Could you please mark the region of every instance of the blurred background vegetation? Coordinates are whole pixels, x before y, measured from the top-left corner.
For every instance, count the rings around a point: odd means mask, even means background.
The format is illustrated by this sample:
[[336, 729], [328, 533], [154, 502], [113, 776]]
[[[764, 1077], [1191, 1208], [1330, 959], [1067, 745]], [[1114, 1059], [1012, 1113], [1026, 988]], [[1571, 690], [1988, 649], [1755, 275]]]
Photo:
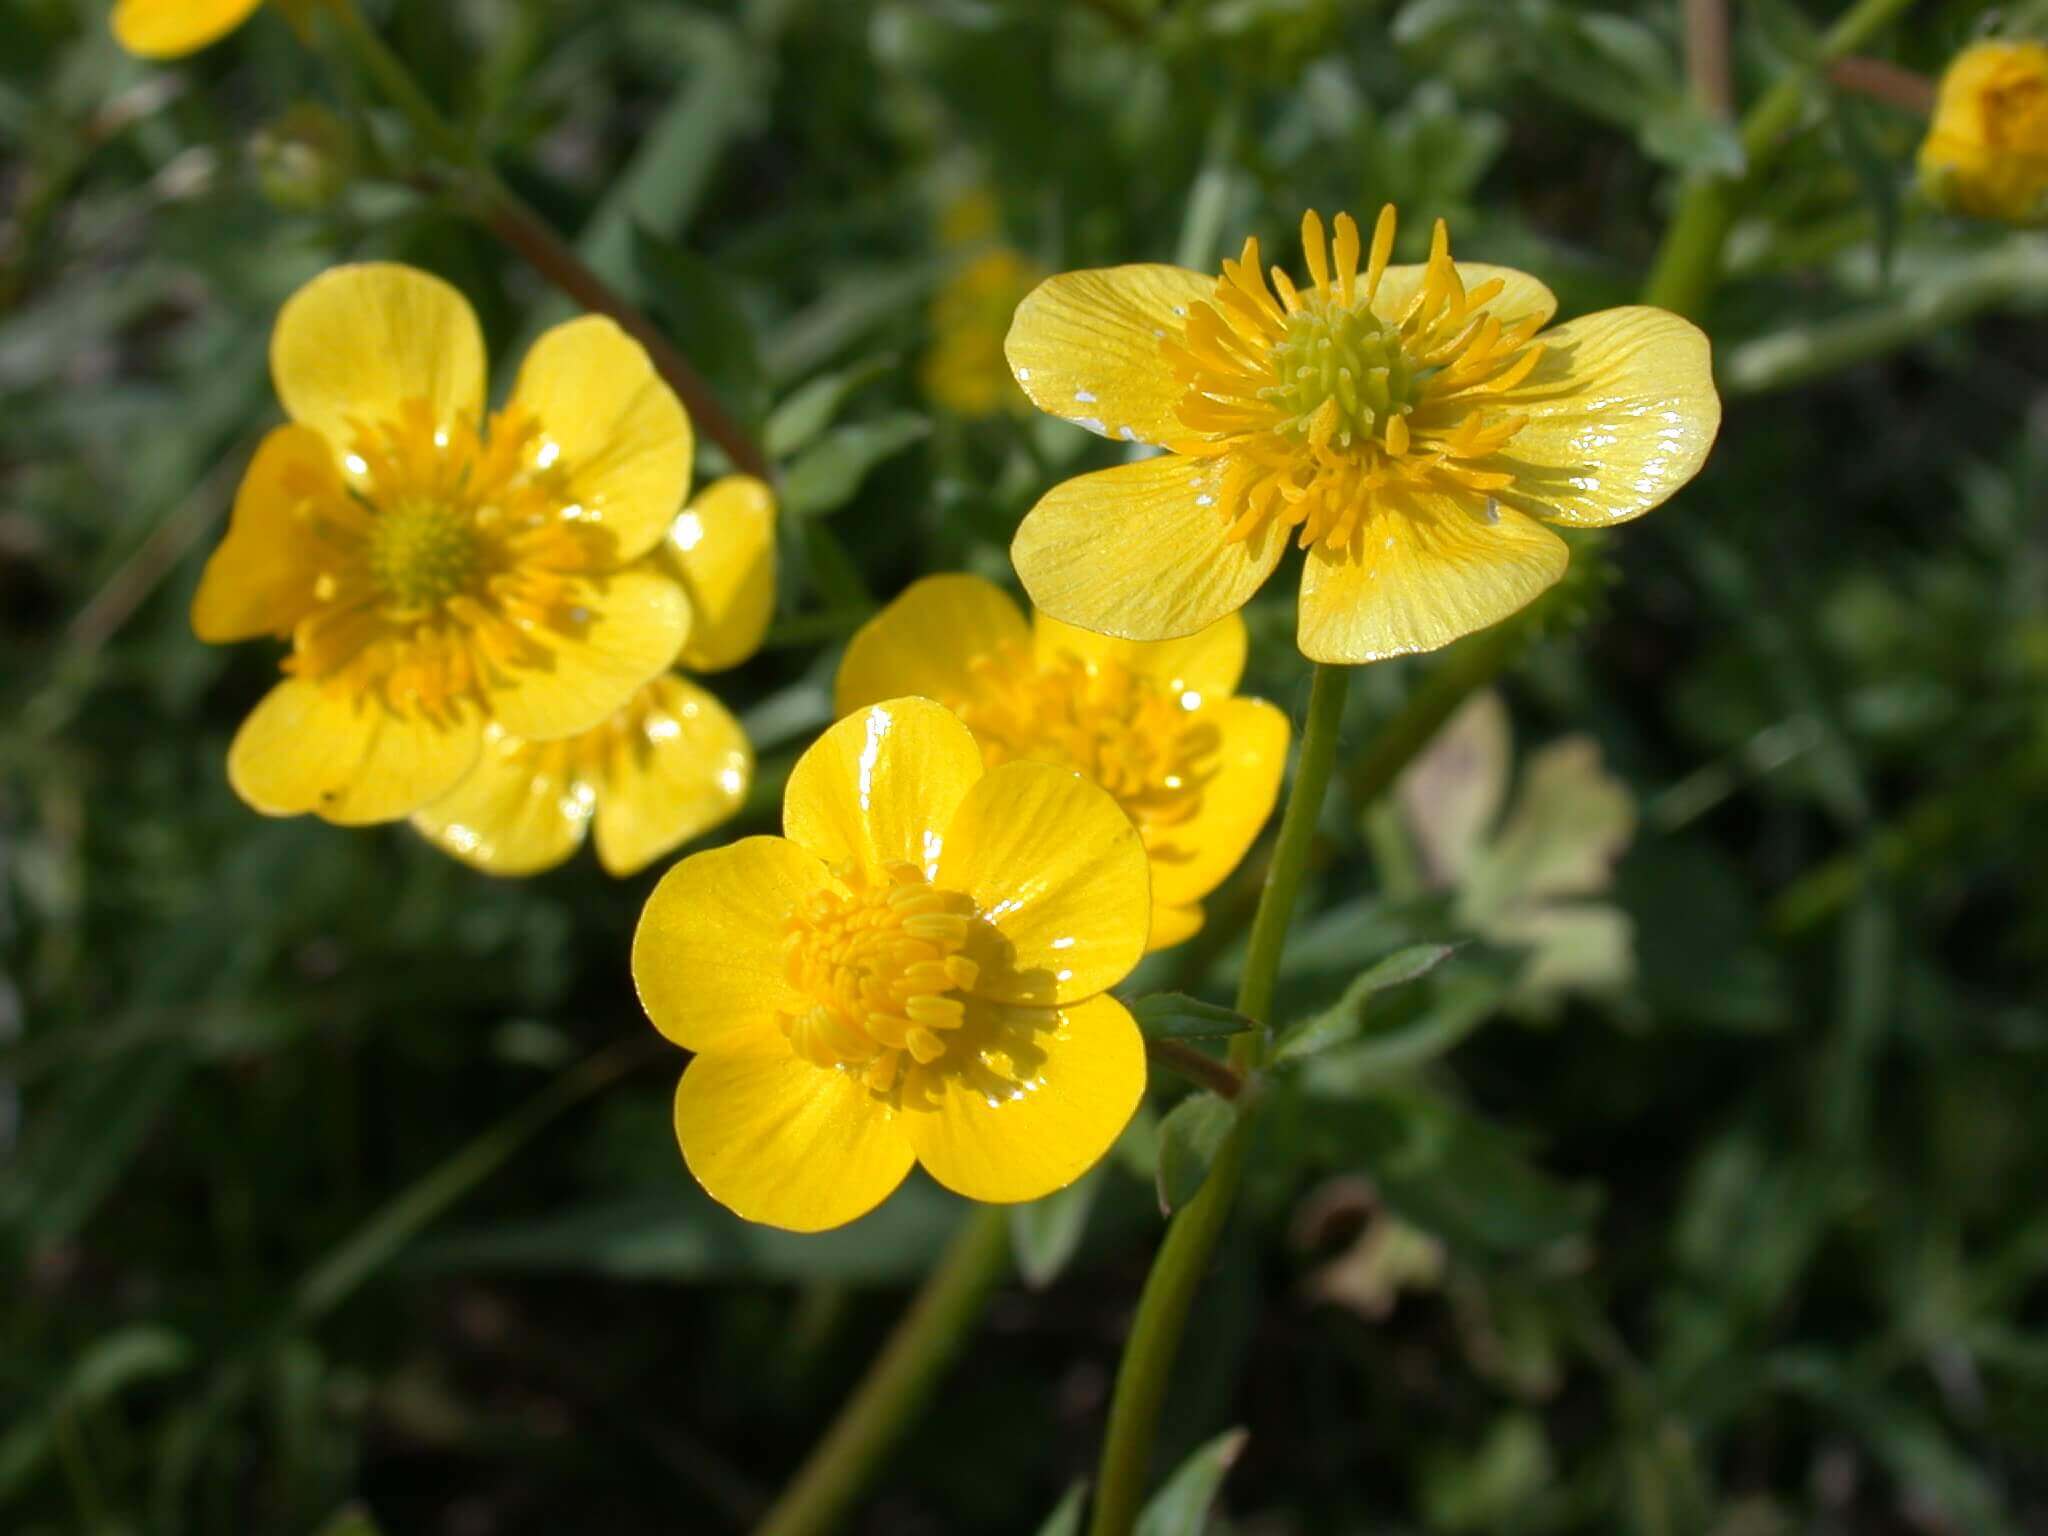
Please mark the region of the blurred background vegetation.
[[[1944, 218], [1911, 195], [1912, 114], [1814, 81], [1779, 160], [1747, 187], [1708, 324], [1730, 409], [1707, 473], [1666, 508], [1576, 559], [1577, 580], [1489, 653], [1512, 663], [1391, 795], [1368, 772], [1374, 731], [1456, 671], [1473, 647], [1365, 669], [1281, 995], [1283, 1023], [1363, 1001], [1352, 980], [1395, 948], [1461, 942], [1427, 978], [1373, 996], [1362, 1036], [1315, 1061], [1265, 1139], [1172, 1392], [1162, 1471], [1233, 1425], [1248, 1431], [1213, 1519], [1248, 1532], [2048, 1532], [2048, 551], [2044, 238]], [[267, 9], [223, 45], [169, 67], [129, 60], [108, 39], [103, 0], [0, 0], [0, 1526], [11, 1532], [314, 1532], [448, 1533], [742, 1531], [795, 1466], [962, 1215], [920, 1177], [871, 1219], [813, 1239], [743, 1227], [689, 1183], [667, 1121], [680, 1058], [654, 1038], [630, 991], [625, 944], [656, 871], [613, 883], [587, 858], [525, 883], [469, 873], [399, 826], [367, 832], [257, 818], [224, 783], [226, 742], [275, 671], [268, 648], [199, 645], [185, 610], [253, 441], [275, 417], [264, 352], [279, 301], [328, 262], [381, 255], [438, 270], [476, 301], [502, 361], [563, 302], [449, 202], [403, 128]], [[784, 591], [769, 650], [713, 684], [754, 733], [762, 774], [737, 834], [771, 829], [789, 762], [826, 718], [838, 644], [863, 613], [924, 571], [966, 568], [1008, 581], [1007, 537], [1044, 486], [1116, 450], [1011, 406], [998, 341], [1014, 297], [1040, 271], [1147, 258], [1210, 266], [1250, 231], [1290, 266], [1298, 212], [1401, 203], [1409, 259], [1444, 215], [1462, 255], [1537, 272], [1572, 314], [1634, 298], [1683, 179], [1744, 172], [1742, 141], [1687, 89], [1678, 4], [1616, 0], [472, 0], [386, 7], [385, 33], [521, 192], [709, 372], [782, 466]], [[1158, 1233], [1153, 1126], [1184, 1086], [1156, 1073], [1151, 1110], [1082, 1189], [1017, 1217], [1018, 1268], [852, 1527], [863, 1532], [1033, 1532], [1092, 1462], [1121, 1338]], [[1830, 2], [1736, 4], [1737, 100], [1809, 73]], [[1211, 928], [1135, 980], [1227, 1001], [1259, 853], [1211, 903]], [[1253, 606], [1252, 690], [1299, 711], [1306, 685], [1285, 580]], [[1869, 50], [1926, 73], [1986, 25], [1984, 6], [1928, 0]]]

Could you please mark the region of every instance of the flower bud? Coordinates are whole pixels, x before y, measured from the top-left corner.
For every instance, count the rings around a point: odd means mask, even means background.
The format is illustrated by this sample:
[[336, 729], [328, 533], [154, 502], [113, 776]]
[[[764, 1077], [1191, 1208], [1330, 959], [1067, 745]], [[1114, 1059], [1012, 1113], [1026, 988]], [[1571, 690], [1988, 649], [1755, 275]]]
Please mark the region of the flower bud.
[[1931, 126], [1919, 152], [1919, 182], [1931, 202], [1951, 212], [2031, 226], [2048, 223], [2048, 43], [1992, 39], [1967, 48], [1953, 60], [1941, 81]]

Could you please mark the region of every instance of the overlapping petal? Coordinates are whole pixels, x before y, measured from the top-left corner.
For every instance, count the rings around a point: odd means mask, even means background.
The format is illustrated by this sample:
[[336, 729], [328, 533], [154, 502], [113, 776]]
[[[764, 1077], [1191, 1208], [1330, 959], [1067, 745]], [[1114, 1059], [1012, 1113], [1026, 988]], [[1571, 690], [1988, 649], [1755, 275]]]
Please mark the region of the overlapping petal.
[[1121, 1134], [1142, 1096], [1147, 1074], [1142, 1036], [1130, 1014], [1114, 998], [1099, 996], [1055, 1010], [975, 1002], [964, 1029], [976, 1059], [965, 1071], [918, 1071], [906, 1087], [900, 1124], [923, 1167], [945, 1186], [972, 1199], [1005, 1203], [1037, 1199], [1072, 1182], [1097, 1162]]
[[1160, 342], [1182, 330], [1189, 305], [1210, 298], [1216, 278], [1165, 264], [1138, 264], [1060, 274], [1041, 283], [1018, 306], [1004, 347], [1019, 386], [1040, 409], [1108, 438], [1161, 445], [1186, 434], [1174, 411], [1185, 392], [1161, 361]]
[[482, 727], [476, 712], [463, 702], [437, 717], [395, 712], [375, 693], [349, 695], [297, 676], [276, 684], [244, 722], [230, 747], [227, 775], [243, 801], [264, 814], [284, 816], [313, 812], [336, 824], [357, 825], [397, 820], [446, 794], [471, 770], [480, 750]]
[[775, 500], [767, 484], [750, 476], [731, 474], [703, 489], [671, 524], [662, 548], [664, 564], [679, 578], [690, 600], [693, 627], [680, 664], [700, 673], [738, 666], [758, 651], [773, 615], [776, 578]]
[[[1222, 744], [1202, 787], [1197, 811], [1186, 820], [1147, 831], [1154, 901], [1166, 905], [1191, 905], [1207, 895], [1237, 866], [1272, 814], [1285, 769], [1291, 729], [1287, 715], [1267, 701], [1249, 698], [1227, 698], [1205, 705], [1200, 716], [1215, 728]], [[1154, 934], [1151, 947], [1158, 948], [1169, 942]]]
[[267, 634], [286, 635], [311, 607], [320, 570], [320, 551], [307, 534], [298, 512], [305, 506], [345, 494], [333, 452], [325, 439], [308, 427], [291, 424], [273, 429], [261, 442], [238, 489], [227, 535], [209, 558], [190, 612], [195, 633], [205, 642], [224, 643]]
[[659, 1031], [680, 1046], [704, 1054], [733, 1052], [759, 1045], [788, 1056], [791, 1050], [779, 1027], [780, 1015], [806, 1007], [806, 999], [786, 978], [783, 945], [786, 922], [814, 892], [829, 884], [827, 870], [813, 855], [784, 838], [756, 836], [693, 855], [666, 872], [650, 897], [633, 936], [631, 968], [642, 1006]]
[[992, 1000], [1046, 1005], [1081, 999], [1109, 988], [1129, 973], [1145, 949], [1151, 903], [1146, 852], [1137, 832], [1108, 793], [1070, 770], [1032, 762], [1011, 762], [993, 769], [967, 790], [946, 830], [934, 883], [970, 895], [984, 918], [970, 933], [967, 953], [982, 969], [973, 991]]
[[443, 279], [393, 262], [333, 267], [295, 292], [282, 308], [271, 341], [271, 365], [275, 387], [288, 415], [319, 432], [340, 452], [355, 438], [355, 423], [395, 418], [407, 402], [426, 401], [437, 421], [480, 417], [485, 397], [486, 352], [476, 316], [465, 298]]
[[241, 25], [259, 6], [262, 0], [118, 0], [110, 21], [115, 38], [125, 50], [140, 57], [162, 59], [185, 55], [204, 47]]
[[1025, 518], [1011, 547], [1014, 565], [1035, 606], [1065, 623], [1123, 639], [1158, 641], [1193, 636], [1242, 607], [1279, 563], [1285, 542], [1270, 525], [1239, 542], [1226, 542], [1224, 519], [1215, 501], [1221, 472], [1214, 460], [1168, 455], [1068, 479], [1048, 492]]
[[579, 522], [610, 530], [616, 542], [612, 558], [622, 564], [655, 547], [681, 509], [689, 484], [693, 450], [692, 428], [679, 399], [655, 370], [644, 348], [608, 317], [585, 316], [551, 328], [534, 342], [523, 363], [510, 404], [540, 423], [543, 461], [558, 463], [566, 473]]
[[1017, 604], [993, 582], [972, 574], [948, 573], [919, 579], [856, 632], [849, 643], [835, 683], [836, 707], [840, 714], [886, 699], [913, 694], [951, 704], [973, 694], [977, 683], [971, 664], [974, 660], [1026, 642], [1032, 632]]
[[1168, 695], [1180, 697], [1189, 709], [1202, 700], [1229, 697], [1241, 677], [1248, 648], [1247, 631], [1241, 615], [1234, 613], [1183, 639], [1155, 642], [1131, 641], [1098, 634], [1039, 613], [1033, 623], [1034, 646], [1040, 665], [1055, 662], [1060, 655], [1070, 655], [1095, 664], [1112, 664], [1153, 681]]
[[869, 872], [898, 859], [928, 870], [938, 860], [942, 843], [957, 807], [983, 772], [981, 752], [968, 728], [945, 706], [921, 698], [898, 698], [862, 709], [831, 726], [796, 762], [784, 796], [784, 834], [830, 865], [850, 861]]
[[625, 570], [575, 579], [555, 625], [526, 632], [545, 652], [539, 664], [508, 665], [486, 682], [491, 713], [510, 733], [531, 741], [547, 741], [577, 734], [599, 724], [624, 704], [640, 686], [667, 669], [689, 635], [689, 609], [679, 584], [647, 562]]
[[486, 874], [521, 877], [554, 867], [573, 855], [587, 832], [595, 802], [595, 789], [577, 770], [566, 743], [531, 744], [510, 735], [493, 722], [485, 727], [483, 746], [474, 768], [452, 792], [413, 813], [413, 827], [446, 852]]
[[650, 683], [630, 708], [632, 731], [624, 739], [607, 743], [606, 770], [599, 778], [594, 828], [597, 853], [605, 869], [613, 875], [626, 876], [738, 813], [751, 782], [754, 762], [751, 745], [739, 723], [713, 695], [687, 679], [670, 673]]
[[701, 1055], [687, 1067], [673, 1106], [676, 1134], [689, 1170], [713, 1197], [744, 1218], [793, 1231], [813, 1232], [841, 1225], [871, 1211], [898, 1186], [913, 1162], [913, 1150], [891, 1112], [873, 1098], [856, 1074], [820, 1067], [792, 1053], [780, 1039], [756, 1049]]

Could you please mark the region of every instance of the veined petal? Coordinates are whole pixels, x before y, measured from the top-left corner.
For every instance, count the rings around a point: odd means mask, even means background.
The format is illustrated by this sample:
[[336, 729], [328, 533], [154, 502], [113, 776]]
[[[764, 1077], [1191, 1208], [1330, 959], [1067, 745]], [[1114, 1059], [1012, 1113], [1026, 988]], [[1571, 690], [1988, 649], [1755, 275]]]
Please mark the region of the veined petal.
[[1160, 355], [1160, 341], [1181, 333], [1190, 304], [1208, 299], [1216, 289], [1215, 277], [1164, 264], [1139, 264], [1061, 274], [1041, 282], [1017, 308], [1005, 344], [1005, 354], [1021, 387], [1039, 408], [1108, 438], [1160, 445], [1188, 433], [1174, 412], [1186, 390]]
[[118, 0], [111, 18], [112, 32], [123, 49], [140, 57], [158, 59], [175, 57], [195, 52], [236, 28], [258, 7], [262, 0]]
[[555, 326], [537, 339], [524, 360], [510, 405], [530, 413], [540, 426], [544, 454], [552, 447], [568, 475], [572, 498], [583, 507], [586, 522], [611, 531], [617, 542], [614, 558], [624, 564], [655, 547], [681, 509], [688, 489], [693, 453], [692, 427], [678, 398], [655, 370], [644, 348], [607, 317], [590, 315]]
[[1520, 386], [1495, 398], [1501, 412], [1529, 418], [1504, 449], [1481, 467], [1514, 473], [1515, 484], [1498, 494], [1501, 501], [1542, 519], [1577, 526], [1605, 526], [1638, 516], [1664, 501], [1699, 471], [1718, 431], [1722, 411], [1712, 376], [1710, 343], [1704, 333], [1685, 319], [1660, 309], [1635, 305], [1586, 316], [1542, 333], [1543, 360]]
[[1519, 611], [1561, 577], [1569, 560], [1566, 547], [1555, 534], [1509, 507], [1496, 507], [1497, 522], [1445, 495], [1409, 494], [1393, 502], [1382, 492], [1355, 539], [1339, 554], [1320, 544], [1310, 552], [1304, 574], [1298, 625], [1299, 648], [1313, 661], [1354, 664], [1436, 649]]
[[413, 828], [452, 856], [488, 874], [511, 877], [529, 875], [556, 866], [571, 856], [582, 843], [590, 822], [594, 798], [591, 785], [575, 773], [567, 743], [532, 744], [511, 736], [494, 722], [485, 728], [483, 746], [475, 767], [453, 791], [412, 814]]
[[312, 812], [335, 824], [358, 825], [398, 820], [453, 789], [475, 764], [481, 741], [481, 723], [471, 706], [460, 702], [442, 719], [395, 712], [376, 695], [351, 695], [329, 690], [304, 678], [288, 677], [272, 689], [243, 723], [228, 752], [228, 776], [236, 792], [251, 807], [267, 815], [287, 816]]
[[791, 1050], [780, 1029], [780, 1015], [808, 1007], [808, 1000], [786, 980], [784, 926], [813, 893], [829, 885], [827, 869], [813, 856], [784, 838], [757, 836], [689, 856], [670, 869], [656, 886], [638, 922], [632, 943], [631, 970], [642, 1005], [657, 1029], [676, 1044], [700, 1053], [723, 1053], [758, 1046], [787, 1056]]
[[547, 650], [547, 660], [541, 666], [508, 666], [497, 672], [487, 685], [491, 714], [513, 735], [540, 742], [578, 734], [603, 722], [644, 684], [668, 668], [689, 634], [689, 612], [681, 587], [672, 579], [645, 562], [619, 572], [573, 579], [558, 625], [526, 631]]
[[481, 417], [485, 395], [486, 352], [477, 319], [466, 299], [447, 282], [417, 269], [389, 262], [333, 267], [299, 289], [282, 307], [272, 337], [270, 356], [274, 383], [287, 415], [322, 434], [339, 452], [356, 436], [351, 422], [388, 419], [409, 401], [425, 400], [439, 421]]
[[747, 1220], [799, 1232], [814, 1232], [842, 1225], [871, 1211], [897, 1187], [913, 1162], [913, 1150], [888, 1106], [868, 1091], [857, 1074], [820, 1067], [796, 1055], [779, 1039], [759, 1050], [701, 1055], [684, 1071], [673, 1110], [678, 1141], [689, 1170], [712, 1197]]
[[784, 796], [785, 835], [831, 866], [850, 860], [866, 871], [891, 861], [908, 861], [929, 872], [938, 859], [944, 835], [968, 789], [983, 776], [982, 754], [967, 726], [943, 705], [922, 698], [900, 698], [860, 709], [829, 728], [796, 762]]
[[1151, 907], [1146, 855], [1138, 833], [1109, 794], [1068, 769], [1032, 762], [1009, 762], [994, 769], [967, 790], [947, 829], [934, 883], [969, 894], [985, 919], [971, 930], [966, 951], [981, 969], [972, 992], [993, 1000], [1044, 1005], [1078, 1000], [1105, 990], [1127, 975], [1144, 952]]
[[1117, 638], [1158, 641], [1192, 636], [1241, 608], [1279, 563], [1285, 544], [1269, 523], [1241, 542], [1226, 542], [1226, 523], [1215, 499], [1220, 475], [1217, 461], [1166, 455], [1073, 478], [1051, 489], [1023, 520], [1010, 551], [1020, 578], [1037, 608], [1064, 622]]
[[915, 1069], [904, 1086], [900, 1124], [921, 1165], [942, 1185], [974, 1200], [1003, 1203], [1033, 1200], [1075, 1181], [1103, 1156], [1123, 1131], [1143, 1094], [1147, 1074], [1142, 1038], [1132, 1016], [1114, 998], [1099, 996], [1055, 1010], [972, 1001], [960, 1045], [974, 1047], [974, 1060], [963, 1068]]
[[976, 657], [1001, 651], [1007, 644], [1022, 644], [1031, 632], [1018, 606], [997, 584], [972, 574], [950, 573], [925, 577], [910, 586], [853, 635], [839, 668], [834, 705], [840, 714], [886, 699], [914, 695], [952, 704], [971, 695], [976, 687], [970, 664]]
[[1182, 696], [1188, 708], [1203, 699], [1220, 699], [1230, 696], [1242, 674], [1248, 647], [1246, 625], [1236, 612], [1183, 639], [1154, 642], [1124, 640], [1100, 635], [1039, 613], [1033, 623], [1035, 651], [1042, 665], [1065, 653], [1093, 663], [1113, 663], [1156, 682], [1164, 693]]
[[1209, 894], [1234, 870], [1272, 814], [1285, 768], [1291, 731], [1288, 716], [1270, 703], [1252, 698], [1228, 698], [1205, 706], [1200, 715], [1220, 733], [1221, 745], [1195, 814], [1186, 821], [1158, 828], [1147, 836], [1154, 901], [1161, 904], [1192, 904]]
[[692, 610], [692, 630], [679, 663], [696, 672], [712, 672], [739, 665], [758, 651], [774, 613], [776, 577], [776, 506], [770, 487], [754, 477], [731, 474], [703, 489], [671, 524], [662, 547], [664, 562], [683, 584]]
[[[1516, 269], [1485, 263], [1454, 261], [1453, 265], [1467, 294], [1496, 279], [1503, 283], [1501, 294], [1485, 303], [1485, 312], [1497, 318], [1506, 327], [1539, 315], [1539, 324], [1547, 324], [1557, 307], [1555, 295], [1540, 280]], [[1421, 287], [1428, 269], [1424, 264], [1389, 266], [1371, 306], [1374, 315], [1396, 323]]]
[[674, 848], [733, 817], [743, 804], [753, 775], [754, 753], [739, 723], [712, 694], [684, 678], [670, 673], [649, 684], [629, 709], [632, 730], [625, 738], [609, 743], [597, 787], [595, 842], [600, 861], [608, 872], [619, 877], [635, 873]]
[[296, 424], [276, 427], [261, 442], [238, 489], [226, 538], [209, 558], [190, 612], [194, 629], [201, 640], [219, 644], [266, 634], [286, 635], [311, 607], [322, 558], [297, 513], [306, 505], [345, 495], [332, 447], [315, 431]]
[[1148, 954], [1176, 946], [1197, 934], [1205, 922], [1205, 911], [1200, 904], [1179, 906], [1159, 903], [1155, 899], [1147, 948]]

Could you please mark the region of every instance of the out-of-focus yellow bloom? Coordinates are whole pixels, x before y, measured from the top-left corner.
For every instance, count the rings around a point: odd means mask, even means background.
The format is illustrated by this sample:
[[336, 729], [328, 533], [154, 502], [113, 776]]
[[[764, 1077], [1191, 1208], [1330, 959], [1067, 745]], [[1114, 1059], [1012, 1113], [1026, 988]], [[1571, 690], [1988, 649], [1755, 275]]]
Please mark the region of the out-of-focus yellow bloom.
[[244, 800], [267, 815], [314, 813], [344, 825], [396, 820], [449, 793], [476, 764], [488, 723], [529, 742], [571, 738], [604, 722], [682, 653], [691, 631], [685, 587], [650, 554], [673, 524], [687, 488], [693, 439], [685, 412], [637, 344], [609, 320], [590, 316], [555, 327], [533, 345], [507, 406], [484, 420], [485, 352], [471, 307], [445, 282], [405, 266], [374, 264], [331, 269], [292, 296], [280, 314], [270, 350], [274, 381], [291, 422], [265, 437], [240, 487], [227, 536], [209, 561], [192, 609], [195, 631], [208, 642], [289, 636], [288, 676], [260, 702], [231, 745], [228, 777]]
[[[478, 765], [454, 792], [413, 814], [414, 826], [449, 853], [491, 874], [525, 876], [569, 858], [592, 828], [599, 860], [612, 875], [626, 876], [733, 816], [743, 803], [753, 775], [753, 752], [740, 725], [714, 696], [684, 677], [669, 672], [648, 683], [611, 719], [577, 736], [552, 742], [527, 742], [490, 723]], [[712, 484], [678, 517], [658, 556], [690, 593], [693, 623], [682, 661], [689, 669], [709, 671], [736, 665], [757, 650], [771, 616], [774, 584], [774, 502], [768, 486], [749, 477], [731, 476]]]
[[1149, 903], [1145, 847], [1108, 794], [1066, 769], [1024, 761], [987, 769], [972, 733], [946, 708], [925, 699], [901, 699], [864, 709], [832, 726], [797, 763], [786, 790], [783, 837], [753, 837], [681, 860], [658, 884], [635, 931], [632, 968], [644, 1008], [663, 1035], [696, 1053], [677, 1090], [674, 1121], [686, 1163], [713, 1197], [748, 1219], [803, 1232], [838, 1226], [868, 1212], [896, 1187], [915, 1160], [948, 1189], [979, 1201], [1031, 1201], [1078, 1178], [1110, 1147], [1136, 1107], [1146, 1078], [1142, 1039], [1128, 1011], [1104, 993], [1131, 970], [1144, 949]]
[[997, 585], [974, 575], [946, 574], [919, 580], [853, 637], [838, 675], [835, 703], [842, 714], [890, 697], [913, 693], [947, 704], [972, 728], [989, 767], [1019, 759], [1072, 768], [1110, 792], [1138, 829], [1150, 856], [1153, 911], [1148, 949], [1163, 949], [1192, 937], [1204, 921], [1200, 902], [1231, 872], [1271, 814], [1284, 768], [1290, 727], [1284, 713], [1262, 700], [1232, 697], [1247, 654], [1244, 623], [1234, 614], [1189, 639], [1151, 644], [1109, 639], [1037, 614], [1030, 621]]
[[2048, 224], [2048, 45], [2035, 41], [1989, 40], [1971, 46], [1955, 57], [1942, 78], [1930, 127], [1918, 156], [1920, 182], [1929, 200], [1950, 211], [2022, 225]]
[[967, 418], [984, 418], [1005, 410], [1027, 410], [1029, 403], [1017, 387], [1004, 356], [1004, 339], [1018, 305], [1044, 274], [1013, 248], [995, 247], [971, 259], [941, 287], [933, 299], [928, 320], [934, 339], [920, 366], [920, 381], [927, 398], [942, 410]]
[[1297, 632], [1302, 651], [1316, 661], [1356, 663], [1436, 648], [1518, 611], [1564, 573], [1567, 549], [1543, 522], [1595, 528], [1635, 517], [1659, 504], [1698, 471], [1720, 423], [1706, 337], [1684, 319], [1651, 307], [1614, 308], [1544, 331], [1556, 301], [1540, 281], [1510, 269], [1452, 261], [1441, 221], [1425, 265], [1389, 266], [1396, 216], [1385, 208], [1367, 250], [1352, 219], [1339, 215], [1332, 240], [1313, 211], [1302, 222], [1310, 285], [1301, 290], [1277, 267], [1268, 286], [1254, 239], [1217, 279], [1163, 264], [1064, 273], [1040, 285], [1019, 308], [1006, 349], [1016, 377], [1038, 407], [1114, 440], [1164, 446], [1173, 452], [1073, 479], [1051, 490], [1022, 523], [1011, 553], [1032, 601], [1055, 617], [1094, 631], [1145, 641], [1191, 635], [1242, 606], [1273, 571], [1290, 539], [1308, 551]]
[[171, 58], [195, 52], [237, 28], [259, 7], [263, 0], [117, 0], [110, 23], [116, 40], [128, 52], [146, 58]]

